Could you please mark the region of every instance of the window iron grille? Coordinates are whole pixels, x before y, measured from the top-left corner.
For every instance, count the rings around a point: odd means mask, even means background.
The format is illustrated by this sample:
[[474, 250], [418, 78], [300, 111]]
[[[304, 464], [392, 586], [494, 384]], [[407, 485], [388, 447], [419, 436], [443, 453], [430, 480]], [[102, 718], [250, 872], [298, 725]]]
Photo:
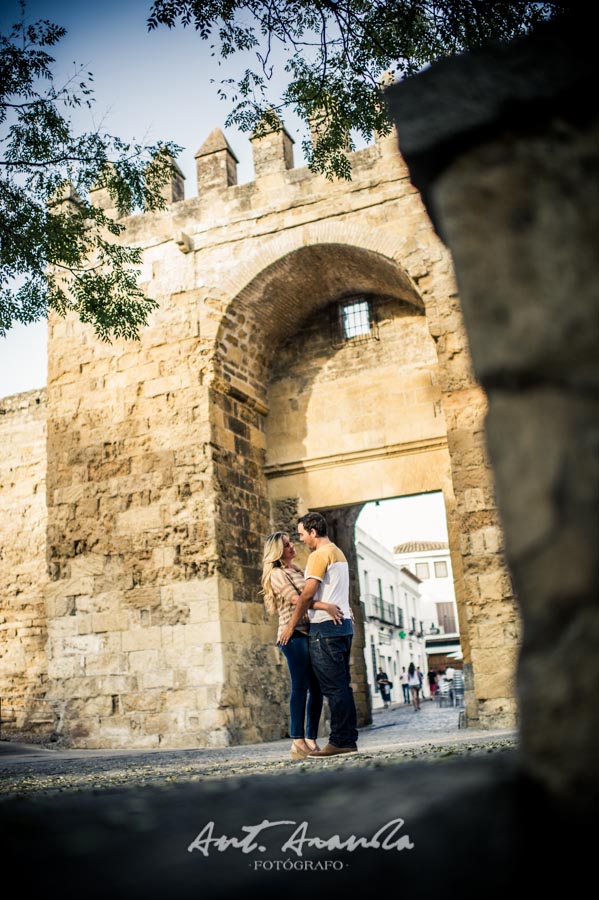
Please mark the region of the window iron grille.
[[373, 340], [379, 340], [378, 326], [374, 314], [373, 304], [371, 300], [360, 296], [339, 302], [333, 306], [331, 320], [331, 337], [333, 346], [339, 346], [349, 343], [363, 343]]

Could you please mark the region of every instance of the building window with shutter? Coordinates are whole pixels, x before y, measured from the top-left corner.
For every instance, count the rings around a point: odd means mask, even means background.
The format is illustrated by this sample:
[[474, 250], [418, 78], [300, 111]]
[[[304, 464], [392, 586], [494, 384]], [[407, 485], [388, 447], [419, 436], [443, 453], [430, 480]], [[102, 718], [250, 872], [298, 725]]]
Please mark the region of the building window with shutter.
[[453, 633], [457, 632], [453, 604], [450, 602], [438, 602], [436, 604], [438, 621], [444, 633]]
[[446, 561], [434, 561], [435, 578], [444, 578], [448, 577], [448, 569]]
[[425, 580], [430, 578], [429, 566], [428, 562], [420, 562], [415, 564], [416, 574], [419, 579]]

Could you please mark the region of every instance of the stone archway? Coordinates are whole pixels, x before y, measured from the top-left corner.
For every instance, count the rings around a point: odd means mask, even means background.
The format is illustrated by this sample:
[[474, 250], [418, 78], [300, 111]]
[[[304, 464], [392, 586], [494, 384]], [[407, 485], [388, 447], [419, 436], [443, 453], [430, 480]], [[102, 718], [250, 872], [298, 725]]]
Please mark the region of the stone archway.
[[[422, 301], [408, 276], [395, 261], [368, 248], [336, 244], [319, 244], [297, 249], [261, 271], [230, 303], [216, 337], [210, 388], [212, 436], [220, 568], [227, 595], [235, 604], [239, 639], [226, 653], [225, 675], [236, 738], [248, 740], [281, 737], [285, 726], [286, 673], [274, 646], [274, 626], [266, 624], [258, 592], [263, 537], [274, 527], [295, 528], [295, 517], [310, 508], [358, 508], [369, 500], [440, 489], [451, 495], [450, 462], [438, 383], [436, 350], [428, 329]], [[375, 309], [379, 339], [332, 347], [328, 329], [331, 309], [343, 298], [357, 295], [369, 298]], [[354, 674], [362, 724], [371, 719], [362, 649], [364, 629], [358, 620]], [[319, 391], [324, 386], [329, 394], [329, 415], [319, 413]], [[370, 423], [357, 421], [354, 408], [359, 398], [370, 407], [363, 412]]]

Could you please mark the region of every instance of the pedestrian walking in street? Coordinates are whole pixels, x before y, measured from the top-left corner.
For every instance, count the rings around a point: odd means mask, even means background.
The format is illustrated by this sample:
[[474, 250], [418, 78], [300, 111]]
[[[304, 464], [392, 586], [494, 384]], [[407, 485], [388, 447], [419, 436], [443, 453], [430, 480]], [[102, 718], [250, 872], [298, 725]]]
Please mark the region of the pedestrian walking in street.
[[451, 665], [446, 667], [444, 675], [446, 681], [449, 685], [449, 694], [450, 700], [452, 707], [454, 704], [454, 692], [453, 685], [454, 669]]
[[404, 704], [410, 704], [410, 688], [408, 682], [408, 675], [405, 667], [402, 667], [402, 672], [400, 678], [403, 694], [404, 700]]
[[384, 708], [388, 708], [391, 700], [391, 689], [392, 685], [387, 675], [380, 666], [376, 678], [381, 695], [384, 704]]
[[420, 711], [420, 699], [421, 681], [417, 673], [416, 668], [413, 662], [411, 662], [408, 668], [408, 682], [411, 694], [412, 702], [415, 712]]
[[430, 693], [432, 698], [434, 699], [438, 686], [438, 675], [436, 670], [429, 670], [428, 675]]

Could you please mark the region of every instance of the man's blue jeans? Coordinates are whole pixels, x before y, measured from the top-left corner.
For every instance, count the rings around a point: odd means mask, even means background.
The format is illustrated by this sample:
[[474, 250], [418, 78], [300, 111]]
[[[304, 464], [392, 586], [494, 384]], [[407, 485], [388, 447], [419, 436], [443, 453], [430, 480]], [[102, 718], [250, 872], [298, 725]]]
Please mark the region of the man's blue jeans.
[[316, 741], [323, 704], [323, 694], [318, 680], [312, 666], [310, 658], [308, 635], [302, 636], [295, 633], [286, 645], [277, 644], [287, 659], [291, 680], [290, 713], [290, 737], [295, 739], [306, 738]]
[[328, 699], [331, 712], [331, 731], [329, 742], [337, 747], [352, 747], [356, 745], [358, 736], [356, 708], [350, 681], [350, 656], [353, 634], [353, 626], [350, 619], [346, 619], [340, 626], [331, 621], [310, 625], [310, 658], [324, 694]]

